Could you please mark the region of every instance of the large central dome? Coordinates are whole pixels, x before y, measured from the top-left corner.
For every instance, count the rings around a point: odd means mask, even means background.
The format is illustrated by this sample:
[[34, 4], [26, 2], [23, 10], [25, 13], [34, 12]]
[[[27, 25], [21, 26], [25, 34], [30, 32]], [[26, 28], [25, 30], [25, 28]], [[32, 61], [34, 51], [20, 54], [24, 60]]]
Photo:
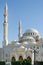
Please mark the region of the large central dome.
[[34, 38], [35, 40], [39, 39], [40, 35], [38, 31], [36, 29], [30, 28], [32, 29], [27, 29], [23, 35], [22, 36], [20, 40], [24, 41], [23, 40], [25, 41], [28, 40], [28, 42], [31, 36], [33, 40]]
[[23, 35], [24, 36], [28, 36], [29, 35], [30, 36], [34, 36], [35, 38], [38, 34], [38, 37], [40, 35], [38, 31], [36, 29], [30, 28], [32, 29], [27, 29]]
[[39, 34], [39, 33], [36, 29], [30, 28], [32, 29], [27, 29], [25, 33], [30, 33], [28, 32], [33, 33], [31, 32], [35, 33]]

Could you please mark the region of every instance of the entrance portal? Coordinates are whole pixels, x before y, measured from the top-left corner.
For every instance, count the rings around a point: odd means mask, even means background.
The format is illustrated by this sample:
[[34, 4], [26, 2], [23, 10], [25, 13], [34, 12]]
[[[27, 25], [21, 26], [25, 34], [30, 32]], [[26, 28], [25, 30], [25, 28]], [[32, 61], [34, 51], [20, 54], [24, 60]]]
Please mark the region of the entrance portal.
[[14, 61], [16, 60], [14, 56], [13, 56], [11, 60]]
[[23, 60], [23, 57], [21, 56], [19, 56], [19, 60]]
[[28, 60], [31, 62], [32, 61], [30, 56], [28, 56], [27, 59]]

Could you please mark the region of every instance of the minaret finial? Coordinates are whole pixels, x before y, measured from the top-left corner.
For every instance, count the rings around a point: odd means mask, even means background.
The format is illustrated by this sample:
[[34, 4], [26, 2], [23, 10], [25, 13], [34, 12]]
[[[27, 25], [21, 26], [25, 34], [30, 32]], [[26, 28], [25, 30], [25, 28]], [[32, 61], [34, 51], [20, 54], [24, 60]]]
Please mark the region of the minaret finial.
[[8, 7], [6, 2], [5, 8], [5, 12], [7, 15], [8, 11]]
[[4, 22], [7, 22], [8, 14], [8, 9], [7, 2], [4, 9]]

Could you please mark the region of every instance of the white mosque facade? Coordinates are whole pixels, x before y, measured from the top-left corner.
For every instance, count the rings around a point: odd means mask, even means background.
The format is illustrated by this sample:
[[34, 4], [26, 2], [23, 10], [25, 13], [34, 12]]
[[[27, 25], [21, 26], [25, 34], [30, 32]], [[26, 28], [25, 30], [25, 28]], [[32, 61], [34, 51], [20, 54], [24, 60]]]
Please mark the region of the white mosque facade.
[[29, 58], [29, 56], [32, 60], [33, 58], [33, 50], [36, 50], [36, 55], [35, 53], [36, 61], [43, 61], [43, 39], [40, 35], [40, 34], [36, 29], [32, 28], [31, 28], [27, 30], [22, 34], [21, 33], [21, 20], [19, 23], [19, 31], [18, 36], [19, 40], [18, 41], [14, 41], [10, 42], [10, 43], [9, 45], [8, 38], [8, 20], [7, 22], [8, 14], [8, 8], [6, 4], [4, 11], [4, 21], [3, 25], [4, 29], [3, 41], [2, 45], [3, 43], [3, 47], [1, 48], [0, 49], [0, 60], [10, 61], [12, 58], [13, 56], [16, 60], [20, 60], [20, 58], [25, 59]]

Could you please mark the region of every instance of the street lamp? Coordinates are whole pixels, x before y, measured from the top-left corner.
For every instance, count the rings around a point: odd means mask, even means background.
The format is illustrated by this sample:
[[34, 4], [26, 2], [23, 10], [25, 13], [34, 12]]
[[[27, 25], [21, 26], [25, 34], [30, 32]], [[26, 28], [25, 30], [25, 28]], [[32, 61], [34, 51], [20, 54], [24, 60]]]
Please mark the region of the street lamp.
[[34, 58], [33, 63], [33, 65], [37, 64], [36, 63], [36, 52], [38, 55], [39, 49], [35, 48], [37, 49], [34, 48], [32, 54]]
[[35, 65], [36, 59], [36, 52], [38, 55], [39, 49], [35, 48], [37, 49], [33, 48], [34, 49], [29, 48], [29, 50], [32, 54], [32, 65]]

